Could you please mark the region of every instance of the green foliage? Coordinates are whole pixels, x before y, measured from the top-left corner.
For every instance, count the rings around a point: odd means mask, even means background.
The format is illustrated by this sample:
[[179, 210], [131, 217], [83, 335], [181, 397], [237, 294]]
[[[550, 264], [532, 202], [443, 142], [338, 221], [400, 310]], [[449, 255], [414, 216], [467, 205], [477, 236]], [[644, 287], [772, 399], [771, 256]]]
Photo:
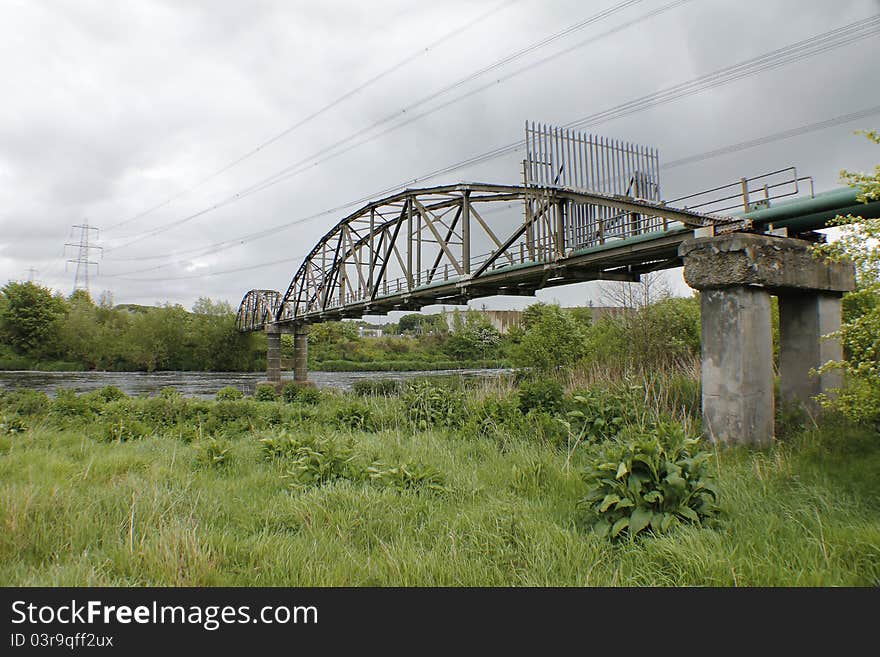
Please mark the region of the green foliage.
[[[834, 261], [850, 261], [855, 265], [857, 292], [846, 296], [844, 304], [846, 315], [839, 331], [832, 335], [842, 341], [844, 349], [844, 360], [825, 364], [819, 371], [841, 370], [845, 374], [848, 388], [820, 398], [823, 405], [857, 422], [876, 422], [880, 414], [876, 407], [880, 396], [880, 219], [849, 215], [837, 217], [828, 224], [839, 228], [839, 235], [834, 241], [814, 246], [816, 256]], [[858, 199], [863, 202], [880, 200], [880, 164], [871, 174], [841, 170], [841, 179], [859, 190]], [[880, 145], [880, 134], [873, 131], [863, 131], [864, 136]]]
[[456, 359], [465, 360], [487, 359], [496, 356], [501, 342], [500, 334], [491, 324], [485, 316], [480, 313], [470, 310], [463, 314], [456, 312], [453, 318], [453, 327], [443, 347], [446, 353]]
[[220, 467], [228, 465], [231, 459], [231, 454], [232, 446], [227, 440], [211, 437], [201, 442], [197, 455], [197, 459], [203, 464], [210, 467]]
[[370, 408], [362, 402], [355, 400], [345, 400], [336, 407], [333, 417], [336, 425], [348, 429], [369, 431], [374, 427], [372, 415]]
[[596, 442], [615, 437], [626, 424], [635, 420], [634, 411], [636, 404], [631, 391], [614, 391], [602, 388], [592, 388], [573, 395], [569, 403], [570, 409], [567, 413], [568, 423], [584, 442]]
[[568, 312], [556, 305], [534, 304], [524, 312], [523, 332], [519, 343], [512, 348], [512, 354], [517, 365], [547, 370], [573, 365], [584, 357], [586, 352], [587, 328]]
[[717, 513], [717, 495], [710, 472], [711, 453], [703, 449], [699, 439], [688, 438], [680, 425], [660, 424], [651, 434], [633, 430], [617, 439], [595, 445], [591, 454], [594, 461], [583, 474], [589, 490], [581, 502], [589, 508], [594, 530], [600, 535], [616, 538], [625, 533], [631, 537], [648, 530], [656, 534], [665, 532], [681, 523], [701, 524]]
[[86, 396], [78, 396], [74, 391], [67, 389], [59, 389], [51, 403], [51, 414], [56, 417], [64, 420], [73, 421], [85, 421], [94, 418], [94, 410], [89, 400]]
[[27, 430], [27, 426], [20, 417], [14, 416], [0, 415], [0, 435], [12, 435], [22, 433]]
[[461, 390], [453, 389], [424, 380], [410, 383], [403, 391], [400, 398], [405, 410], [407, 418], [416, 428], [425, 429], [435, 425], [451, 427], [457, 426], [462, 423], [465, 413], [464, 396]]
[[564, 390], [562, 384], [552, 379], [539, 379], [521, 384], [518, 395], [519, 410], [524, 413], [534, 410], [543, 411], [553, 414], [561, 410], [564, 402]]
[[215, 397], [217, 401], [234, 401], [243, 399], [244, 395], [242, 391], [232, 386], [228, 386], [221, 389], [217, 392]]
[[0, 290], [0, 296], [4, 301], [0, 306], [0, 327], [4, 341], [23, 353], [35, 355], [48, 355], [52, 353], [51, 342], [57, 331], [56, 321], [63, 317], [67, 309], [63, 299], [52, 295], [50, 290], [32, 283], [19, 283], [11, 281]]
[[319, 389], [312, 385], [292, 381], [285, 384], [282, 390], [282, 396], [284, 401], [290, 403], [296, 403], [313, 405], [319, 403], [321, 399], [321, 393]]
[[362, 473], [354, 463], [355, 459], [351, 445], [329, 437], [311, 435], [300, 438], [291, 453], [292, 460], [284, 476], [291, 487], [298, 488], [323, 485], [339, 479], [361, 479]]
[[127, 395], [121, 389], [116, 386], [109, 385], [103, 387], [97, 392], [97, 396], [104, 402], [109, 402], [127, 399]]
[[50, 399], [45, 393], [38, 391], [27, 389], [17, 389], [0, 394], [0, 408], [4, 408], [10, 413], [22, 416], [34, 416], [43, 414], [50, 408]]
[[269, 402], [274, 402], [279, 398], [274, 385], [268, 384], [258, 384], [255, 389], [254, 395], [254, 399], [258, 401]]
[[361, 379], [356, 381], [352, 385], [352, 390], [356, 395], [366, 397], [387, 397], [396, 396], [400, 391], [400, 382], [389, 379]]
[[125, 417], [116, 417], [103, 423], [101, 430], [100, 437], [107, 442], [123, 442], [141, 439], [146, 436], [149, 432], [145, 425], [137, 420]]
[[417, 462], [413, 463], [404, 462], [394, 465], [389, 465], [380, 461], [375, 461], [365, 470], [370, 481], [402, 491], [441, 493], [449, 492], [442, 472], [432, 466]]

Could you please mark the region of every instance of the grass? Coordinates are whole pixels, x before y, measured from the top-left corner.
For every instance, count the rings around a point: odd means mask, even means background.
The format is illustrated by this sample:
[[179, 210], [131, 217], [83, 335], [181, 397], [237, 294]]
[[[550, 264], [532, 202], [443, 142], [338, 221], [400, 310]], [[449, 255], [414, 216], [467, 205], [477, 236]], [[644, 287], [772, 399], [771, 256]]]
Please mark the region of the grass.
[[[531, 419], [412, 430], [396, 398], [357, 398], [326, 394], [311, 407], [279, 402], [172, 402], [200, 431], [188, 432], [153, 419], [145, 438], [109, 443], [101, 428], [102, 401], [89, 397], [97, 419], [60, 418], [51, 409], [23, 417], [27, 430], [0, 436], [0, 586], [204, 585], [209, 586], [752, 586], [879, 585], [880, 575], [880, 436], [865, 429], [830, 427], [808, 429], [766, 451], [719, 450], [716, 463], [722, 515], [711, 527], [682, 526], [669, 534], [610, 542], [589, 532], [577, 502], [586, 492], [579, 473], [589, 452], [577, 450], [568, 469], [565, 448]], [[350, 444], [359, 462], [420, 463], [443, 474], [444, 490], [400, 489], [363, 478], [339, 479], [321, 486], [292, 486], [285, 477], [291, 458], [267, 458], [258, 438], [281, 435], [317, 435]], [[468, 395], [468, 414], [476, 416], [475, 405], [514, 394], [509, 388], [485, 386]], [[228, 452], [221, 464], [211, 465], [201, 427], [211, 427]], [[228, 432], [209, 421], [216, 410], [241, 416]], [[369, 418], [367, 431], [346, 428], [352, 405]], [[156, 400], [127, 400], [134, 415], [149, 406], [155, 418]]]

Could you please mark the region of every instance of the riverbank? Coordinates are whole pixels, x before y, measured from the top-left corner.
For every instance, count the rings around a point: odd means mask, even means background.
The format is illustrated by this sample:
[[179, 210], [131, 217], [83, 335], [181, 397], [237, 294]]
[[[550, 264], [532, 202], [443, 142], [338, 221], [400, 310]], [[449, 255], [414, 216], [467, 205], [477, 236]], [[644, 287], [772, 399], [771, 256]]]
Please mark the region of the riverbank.
[[[561, 421], [578, 399], [569, 393], [561, 401], [545, 387], [515, 388], [510, 381], [486, 381], [442, 388], [426, 384], [386, 397], [324, 391], [291, 402], [246, 400], [206, 401], [166, 394], [148, 399], [129, 399], [112, 390], [81, 396], [65, 394], [51, 401], [34, 393], [5, 394], [0, 400], [0, 585], [420, 586], [606, 586], [729, 586], [878, 585], [880, 581], [880, 451], [876, 435], [857, 428], [798, 429], [770, 450], [709, 450], [721, 512], [710, 521], [610, 540], [593, 532], [582, 499], [589, 489], [582, 475], [598, 457], [591, 447], [575, 446]], [[660, 412], [691, 432], [698, 412], [693, 393], [674, 398], [646, 395], [653, 407], [640, 409], [647, 415]], [[626, 410], [637, 397], [629, 380], [624, 387], [587, 393], [614, 426], [617, 412], [638, 423]], [[642, 393], [657, 392], [648, 381]]]

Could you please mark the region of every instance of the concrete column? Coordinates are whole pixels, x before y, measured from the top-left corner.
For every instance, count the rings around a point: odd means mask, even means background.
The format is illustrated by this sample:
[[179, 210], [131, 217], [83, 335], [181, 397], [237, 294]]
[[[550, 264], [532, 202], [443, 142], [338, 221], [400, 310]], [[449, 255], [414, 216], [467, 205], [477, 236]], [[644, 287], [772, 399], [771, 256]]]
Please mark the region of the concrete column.
[[294, 335], [294, 381], [301, 382], [306, 382], [308, 378], [308, 328], [304, 325], [300, 325], [295, 328]]
[[704, 435], [711, 440], [731, 444], [768, 445], [774, 436], [774, 410], [773, 361], [770, 294], [760, 287], [736, 286], [727, 288], [704, 290], [701, 295], [702, 347], [702, 406]]
[[272, 327], [267, 327], [267, 381], [280, 387], [281, 381], [281, 331]]
[[813, 397], [834, 388], [841, 388], [843, 381], [839, 371], [818, 375], [810, 373], [829, 361], [842, 359], [842, 348], [840, 342], [834, 339], [823, 339], [822, 336], [837, 331], [841, 323], [841, 297], [839, 293], [806, 291], [779, 293], [780, 340], [779, 351], [780, 402], [789, 405], [800, 405], [811, 413], [820, 410]]

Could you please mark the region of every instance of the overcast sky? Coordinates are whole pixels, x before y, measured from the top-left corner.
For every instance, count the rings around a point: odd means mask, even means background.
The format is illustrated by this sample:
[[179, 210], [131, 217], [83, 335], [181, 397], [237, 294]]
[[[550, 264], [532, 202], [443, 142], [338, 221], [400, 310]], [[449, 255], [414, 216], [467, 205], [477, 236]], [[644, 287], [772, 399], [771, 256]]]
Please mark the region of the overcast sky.
[[[97, 243], [106, 249], [90, 284], [93, 297], [109, 289], [116, 303], [180, 303], [189, 308], [201, 295], [237, 304], [249, 288], [286, 289], [302, 255], [350, 209], [328, 213], [256, 240], [246, 235], [337, 207], [520, 138], [525, 120], [563, 124], [880, 12], [879, 0], [691, 0], [603, 38], [589, 39], [669, 4], [669, 0], [639, 1], [430, 101], [418, 110], [447, 106], [324, 162], [314, 154], [385, 117], [398, 116], [362, 139], [405, 120], [402, 108], [519, 50], [620, 3], [616, 0], [447, 0], [440, 2], [405, 0], [113, 0], [0, 0], [0, 281], [26, 279], [33, 267], [38, 281], [69, 294], [73, 286], [76, 251], [63, 245], [80, 239], [70, 226], [86, 222], [100, 229]], [[880, 105], [880, 35], [591, 128], [592, 132], [656, 146], [668, 161]], [[663, 172], [664, 197], [670, 198], [794, 164], [801, 175], [813, 175], [818, 192], [837, 186], [840, 168], [867, 170], [880, 160], [880, 150], [852, 131], [880, 127], [880, 113], [865, 119]], [[469, 181], [519, 183], [521, 152], [425, 182], [429, 184]], [[281, 183], [181, 223], [282, 169], [306, 159], [317, 164]], [[383, 72], [387, 74], [210, 180], [204, 179]], [[538, 294], [571, 305], [600, 299], [596, 284], [581, 284]], [[195, 257], [192, 250], [235, 239], [236, 247]], [[517, 70], [569, 48], [569, 52], [514, 76]], [[486, 84], [490, 86], [455, 103], [448, 102]], [[491, 307], [507, 307], [504, 300], [492, 299]]]

